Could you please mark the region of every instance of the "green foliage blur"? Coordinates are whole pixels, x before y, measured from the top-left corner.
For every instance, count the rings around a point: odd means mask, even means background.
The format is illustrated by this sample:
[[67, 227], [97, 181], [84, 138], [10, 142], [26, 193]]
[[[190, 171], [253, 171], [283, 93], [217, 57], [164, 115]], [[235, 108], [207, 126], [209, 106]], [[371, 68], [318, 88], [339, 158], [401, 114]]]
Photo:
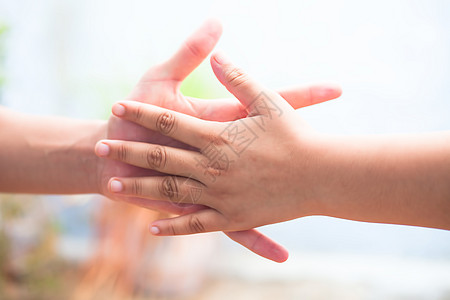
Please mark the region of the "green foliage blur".
[[208, 99], [215, 99], [220, 98], [229, 97], [230, 94], [228, 92], [221, 84], [215, 76], [212, 70], [208, 58], [204, 62], [187, 77], [181, 86], [181, 91], [183, 95], [197, 98]]
[[5, 69], [4, 71], [5, 53], [5, 43], [6, 37], [8, 30], [8, 26], [0, 20], [0, 91], [5, 82]]
[[[46, 200], [41, 197], [32, 195], [22, 195], [0, 194], [0, 300], [33, 299], [60, 299], [60, 294], [66, 294], [73, 286], [73, 282], [77, 275], [73, 263], [65, 260], [58, 256], [55, 246], [60, 233], [57, 225], [51, 217], [44, 214], [39, 222], [35, 220], [36, 214], [42, 213], [42, 208]], [[38, 226], [37, 233], [31, 238], [23, 235], [17, 230], [33, 219], [34, 226]], [[24, 238], [29, 242], [23, 243]]]

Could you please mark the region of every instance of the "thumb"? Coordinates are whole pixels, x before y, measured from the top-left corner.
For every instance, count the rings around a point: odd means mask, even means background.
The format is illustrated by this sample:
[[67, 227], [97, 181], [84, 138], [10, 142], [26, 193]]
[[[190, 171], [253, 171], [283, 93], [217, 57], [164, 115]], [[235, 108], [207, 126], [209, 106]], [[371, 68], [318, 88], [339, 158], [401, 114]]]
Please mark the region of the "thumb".
[[158, 80], [173, 80], [179, 82], [183, 81], [195, 68], [199, 66], [212, 50], [218, 41], [222, 33], [222, 26], [217, 20], [211, 19], [206, 21], [190, 36], [185, 40], [175, 54], [168, 60], [159, 66], [150, 68], [141, 80], [143, 81]]
[[284, 110], [288, 109], [292, 110], [292, 107], [277, 93], [260, 85], [251, 78], [239, 68], [235, 66], [226, 58], [224, 54], [218, 52], [211, 56], [211, 66], [217, 78], [226, 88], [232, 94], [241, 102], [248, 112], [250, 116], [259, 115], [276, 114], [281, 115]]

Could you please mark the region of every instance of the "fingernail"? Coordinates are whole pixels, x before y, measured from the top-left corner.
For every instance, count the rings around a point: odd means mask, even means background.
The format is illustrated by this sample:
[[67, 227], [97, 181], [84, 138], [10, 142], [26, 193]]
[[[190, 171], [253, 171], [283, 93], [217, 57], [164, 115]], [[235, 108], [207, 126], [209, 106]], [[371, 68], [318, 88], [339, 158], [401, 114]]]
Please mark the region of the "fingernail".
[[112, 108], [112, 113], [117, 116], [119, 116], [119, 117], [124, 115], [125, 113], [125, 107], [123, 105], [119, 104], [115, 104]]
[[109, 155], [110, 149], [110, 147], [106, 144], [102, 143], [98, 143], [96, 149], [97, 154], [100, 156], [105, 156]]
[[160, 229], [159, 228], [155, 226], [151, 226], [150, 229], [151, 234], [156, 235], [158, 235], [160, 233]]
[[121, 192], [123, 189], [123, 185], [120, 181], [116, 180], [112, 180], [110, 184], [110, 188], [112, 192]]
[[229, 59], [227, 57], [223, 52], [219, 51], [214, 54], [214, 59], [219, 65], [228, 64], [230, 63]]

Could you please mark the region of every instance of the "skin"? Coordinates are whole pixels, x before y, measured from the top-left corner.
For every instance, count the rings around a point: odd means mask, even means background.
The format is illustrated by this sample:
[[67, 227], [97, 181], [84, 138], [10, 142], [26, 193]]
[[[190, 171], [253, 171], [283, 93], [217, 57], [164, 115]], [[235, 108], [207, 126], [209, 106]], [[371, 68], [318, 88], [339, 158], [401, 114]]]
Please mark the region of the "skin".
[[102, 156], [130, 164], [159, 171], [171, 176], [139, 177], [114, 177], [109, 182], [110, 189], [117, 194], [176, 203], [194, 203], [203, 205], [207, 208], [178, 217], [155, 221], [150, 231], [157, 235], [180, 235], [214, 231], [237, 231], [312, 215], [322, 215], [361, 221], [411, 225], [445, 229], [450, 230], [450, 131], [426, 134], [366, 137], [342, 137], [320, 134], [307, 126], [283, 97], [257, 83], [220, 54], [214, 54], [210, 61], [218, 80], [248, 109], [249, 117], [229, 122], [215, 122], [202, 120], [155, 106], [123, 101], [113, 107], [117, 116], [180, 141], [198, 150], [188, 150], [151, 144], [106, 140], [99, 143], [110, 150]]
[[76, 120], [67, 118], [29, 115], [13, 111], [0, 106], [0, 139], [2, 143], [0, 150], [0, 192], [12, 193], [63, 194], [94, 193], [98, 192], [97, 176], [98, 160], [92, 150], [98, 139], [106, 138], [106, 123], [102, 121], [94, 121]]
[[[155, 176], [161, 174], [153, 170], [140, 168], [118, 161], [99, 159], [93, 151], [97, 141], [104, 138], [153, 143], [185, 149], [193, 148], [176, 140], [113, 115], [107, 122], [74, 120], [65, 118], [32, 116], [15, 112], [0, 107], [0, 126], [9, 129], [0, 131], [0, 140], [4, 141], [0, 151], [0, 192], [19, 193], [67, 194], [86, 193], [100, 193], [112, 199], [124, 201], [151, 209], [182, 215], [205, 209], [203, 205], [175, 205], [162, 201], [147, 201], [134, 197], [121, 197], [108, 189], [108, 182], [112, 176]], [[220, 24], [215, 21], [208, 21], [183, 43], [179, 50], [167, 61], [149, 69], [126, 99], [130, 101], [155, 105], [207, 120], [228, 121], [245, 116], [247, 112], [237, 99], [208, 100], [185, 97], [180, 93], [179, 88], [184, 78], [198, 66], [210, 53], [220, 37], [222, 30]], [[287, 259], [288, 254], [285, 249], [254, 229], [236, 232], [226, 232], [229, 237], [261, 256], [280, 262]], [[284, 97], [296, 108], [302, 107], [339, 97], [341, 93], [340, 87], [320, 84], [290, 89], [279, 93]]]

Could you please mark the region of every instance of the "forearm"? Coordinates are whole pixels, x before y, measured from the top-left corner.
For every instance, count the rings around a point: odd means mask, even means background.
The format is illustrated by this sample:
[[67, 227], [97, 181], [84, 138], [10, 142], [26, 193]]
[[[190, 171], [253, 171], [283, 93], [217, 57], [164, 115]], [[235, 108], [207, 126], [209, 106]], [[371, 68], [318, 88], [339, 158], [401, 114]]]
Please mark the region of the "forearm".
[[385, 137], [329, 139], [326, 143], [329, 150], [324, 151], [322, 176], [324, 180], [319, 199], [319, 214], [361, 221], [413, 225], [446, 229], [450, 229], [450, 131], [430, 134], [423, 134], [411, 136], [397, 136]]
[[98, 160], [94, 153], [94, 146], [97, 141], [105, 136], [106, 123], [101, 121], [86, 121], [55, 117], [44, 117], [21, 114], [0, 107], [0, 139], [2, 146], [0, 150], [0, 192], [62, 194], [87, 193], [98, 193], [97, 180], [97, 172]]

